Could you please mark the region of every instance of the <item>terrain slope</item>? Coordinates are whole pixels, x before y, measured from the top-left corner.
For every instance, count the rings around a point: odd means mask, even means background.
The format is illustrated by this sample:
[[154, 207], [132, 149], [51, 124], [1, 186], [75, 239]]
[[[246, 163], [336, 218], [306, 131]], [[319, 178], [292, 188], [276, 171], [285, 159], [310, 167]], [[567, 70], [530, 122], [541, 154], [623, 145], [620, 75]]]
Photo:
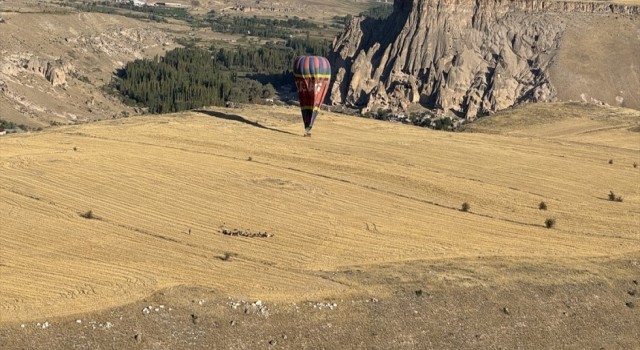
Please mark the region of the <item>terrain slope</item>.
[[[639, 185], [640, 139], [637, 110], [557, 104], [525, 107], [495, 115], [493, 133], [449, 133], [322, 112], [311, 138], [303, 138], [298, 108], [262, 106], [243, 109], [215, 109], [48, 128], [41, 132], [0, 137], [0, 286], [0, 341], [18, 348], [63, 348], [69, 344], [125, 347], [143, 325], [146, 348], [187, 346], [207, 348], [206, 338], [224, 348], [253, 348], [277, 337], [280, 345], [287, 344], [272, 321], [298, 335], [292, 349], [353, 342], [364, 347], [430, 347], [439, 344], [523, 346], [554, 346], [559, 342], [630, 346], [638, 339], [637, 282], [640, 278], [640, 191]], [[148, 324], [121, 316], [128, 311], [140, 318], [151, 301], [169, 305], [189, 329], [172, 332], [169, 315]], [[225, 315], [235, 310], [227, 300], [270, 304], [271, 317], [260, 315], [235, 324], [243, 311], [227, 320]], [[335, 314], [302, 317], [295, 305], [306, 305], [305, 313], [326, 306], [327, 300]], [[90, 319], [110, 318], [110, 326], [91, 336]], [[207, 311], [190, 311], [201, 299], [219, 303]], [[378, 301], [385, 312], [365, 308], [364, 300]], [[212, 315], [194, 335], [198, 315]], [[610, 191], [623, 198], [622, 202], [608, 201]], [[556, 219], [554, 228], [544, 228], [547, 217]], [[543, 123], [526, 115], [550, 115]], [[254, 305], [245, 310], [245, 315], [261, 309]], [[250, 323], [253, 328], [228, 328]], [[548, 210], [537, 208], [544, 201]], [[238, 236], [223, 233], [237, 230]]]
[[121, 103], [117, 97], [106, 93], [103, 89], [111, 80], [113, 74], [127, 62], [157, 55], [163, 55], [165, 51], [176, 47], [174, 40], [188, 30], [184, 26], [167, 24], [147, 23], [122, 16], [93, 13], [75, 13], [63, 8], [45, 6], [29, 8], [32, 12], [4, 12], [0, 8], [2, 38], [0, 45], [0, 119], [6, 120], [33, 128], [46, 127], [52, 124], [64, 124], [116, 117], [135, 113], [134, 109]]
[[640, 101], [637, 93], [640, 89], [639, 61], [640, 53], [640, 8], [637, 1], [620, 3], [585, 1], [458, 1], [429, 0], [417, 1], [395, 0], [393, 14], [385, 20], [355, 17], [333, 43], [332, 63], [336, 79], [330, 93], [332, 103], [361, 107], [366, 111], [390, 108], [405, 111], [421, 106], [448, 112], [471, 119], [525, 102], [582, 101], [636, 109], [640, 108]]

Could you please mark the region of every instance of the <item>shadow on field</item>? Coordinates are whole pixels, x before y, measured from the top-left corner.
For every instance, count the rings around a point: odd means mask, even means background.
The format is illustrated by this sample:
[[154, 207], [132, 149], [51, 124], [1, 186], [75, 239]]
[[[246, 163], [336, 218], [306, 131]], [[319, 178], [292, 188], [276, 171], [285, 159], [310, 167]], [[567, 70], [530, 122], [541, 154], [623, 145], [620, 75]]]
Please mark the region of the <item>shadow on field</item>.
[[290, 132], [269, 127], [260, 124], [260, 123], [248, 120], [241, 116], [237, 115], [221, 113], [221, 112], [205, 110], [200, 109], [194, 111], [196, 112], [208, 115], [213, 117], [244, 123], [256, 127], [273, 131], [287, 134], [292, 135], [297, 135]]

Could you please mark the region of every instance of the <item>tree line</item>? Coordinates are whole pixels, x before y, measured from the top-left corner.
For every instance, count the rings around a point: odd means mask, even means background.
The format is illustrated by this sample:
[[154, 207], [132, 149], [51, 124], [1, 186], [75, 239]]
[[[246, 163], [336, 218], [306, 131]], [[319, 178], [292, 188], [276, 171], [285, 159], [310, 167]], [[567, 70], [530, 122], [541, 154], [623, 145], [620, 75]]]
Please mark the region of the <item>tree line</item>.
[[194, 17], [189, 14], [185, 8], [167, 8], [151, 6], [136, 6], [131, 3], [114, 3], [110, 1], [100, 1], [98, 2], [84, 2], [80, 3], [72, 2], [57, 2], [58, 5], [71, 7], [80, 11], [122, 15], [123, 16], [138, 19], [145, 19], [157, 22], [168, 22], [166, 18], [173, 18], [188, 21], [188, 22], [195, 21]]
[[253, 17], [232, 16], [228, 15], [219, 16], [215, 16], [215, 13], [211, 12], [205, 17], [205, 21], [211, 28], [215, 32], [256, 36], [264, 38], [277, 38], [286, 39], [306, 31], [319, 29], [318, 25], [312, 22], [296, 17], [284, 20]]
[[124, 96], [126, 101], [147, 107], [150, 113], [167, 113], [213, 105], [219, 106], [224, 105], [226, 101], [247, 102], [254, 102], [258, 99], [269, 97], [275, 92], [273, 87], [266, 86], [254, 80], [243, 78], [227, 70], [213, 59], [211, 54], [208, 50], [189, 48], [180, 48], [167, 52], [164, 57], [156, 57], [152, 59], [140, 59], [128, 63], [120, 70], [111, 82], [111, 86]]
[[[166, 113], [192, 109], [210, 105], [221, 106], [229, 102], [256, 102], [274, 96], [277, 90], [292, 84], [292, 63], [297, 55], [315, 55], [328, 56], [331, 45], [330, 39], [317, 39], [322, 29], [315, 23], [295, 17], [286, 19], [273, 19], [224, 15], [219, 17], [214, 11], [196, 19], [182, 9], [175, 10], [157, 9], [145, 6], [140, 8], [122, 4], [119, 9], [144, 12], [153, 16], [164, 16], [183, 19], [195, 26], [209, 26], [213, 31], [275, 39], [263, 46], [216, 47], [212, 45], [209, 49], [200, 48], [193, 45], [167, 52], [164, 57], [137, 60], [127, 63], [116, 75], [109, 86], [120, 94], [127, 103], [147, 107], [150, 113]], [[85, 10], [106, 11], [115, 9], [103, 3], [77, 5]], [[379, 14], [376, 9], [370, 15]]]
[[300, 55], [317, 55], [326, 56], [329, 52], [331, 43], [327, 40], [323, 39], [312, 39], [308, 37], [306, 39], [298, 38], [287, 39], [284, 45], [280, 45], [271, 43], [261, 47], [257, 47], [249, 46], [245, 47], [241, 46], [233, 48], [221, 48], [216, 50], [212, 45], [212, 51], [216, 52], [215, 58], [218, 63], [229, 69], [241, 72], [264, 73], [274, 73], [286, 71], [290, 71], [294, 58]]

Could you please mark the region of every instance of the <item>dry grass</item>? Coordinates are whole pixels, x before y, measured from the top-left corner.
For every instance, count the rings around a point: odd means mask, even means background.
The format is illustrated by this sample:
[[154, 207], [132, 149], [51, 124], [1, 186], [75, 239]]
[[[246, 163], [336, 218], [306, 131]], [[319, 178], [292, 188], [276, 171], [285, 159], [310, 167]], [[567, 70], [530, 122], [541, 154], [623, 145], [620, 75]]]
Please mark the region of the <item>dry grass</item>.
[[[562, 101], [584, 101], [591, 102], [595, 99], [613, 106], [640, 109], [640, 72], [638, 62], [640, 55], [640, 21], [637, 16], [609, 15], [598, 16], [582, 14], [574, 14], [567, 24], [560, 47], [549, 70], [550, 81], [558, 93], [558, 99]], [[640, 5], [640, 0], [628, 0], [627, 5]]]
[[[615, 107], [602, 107], [591, 104], [581, 103], [547, 103], [522, 105], [509, 110], [500, 111], [490, 118], [482, 119], [470, 126], [468, 130], [492, 133], [500, 133], [513, 136], [520, 136], [546, 138], [556, 142], [569, 141], [580, 143], [587, 145], [610, 146], [617, 148], [625, 148], [631, 150], [640, 150], [640, 145], [638, 141], [640, 134], [636, 130], [640, 125], [640, 111]], [[614, 157], [606, 157], [605, 162]]]
[[[40, 133], [0, 138], [0, 210], [3, 214], [0, 247], [0, 322], [8, 322], [99, 310], [133, 301], [162, 288], [180, 284], [204, 286], [238, 298], [259, 298], [265, 300], [295, 300], [356, 292], [359, 287], [319, 277], [321, 272], [357, 266], [421, 260], [444, 261], [497, 257], [546, 263], [563, 261], [568, 266], [582, 266], [585, 258], [638, 254], [640, 247], [638, 170], [628, 165], [638, 160], [638, 133], [608, 145], [608, 131], [594, 133], [593, 139], [574, 141], [575, 134], [546, 136], [536, 135], [537, 126], [526, 129], [537, 137], [435, 132], [421, 128], [321, 113], [312, 138], [303, 138], [297, 108], [256, 107], [242, 110], [221, 109], [211, 114], [191, 113], [126, 119], [50, 129]], [[220, 226], [273, 233], [268, 239], [238, 238], [220, 234]], [[625, 196], [623, 203], [612, 203], [605, 197], [610, 189]], [[559, 221], [551, 232], [544, 227], [544, 220], [551, 215]], [[77, 215], [90, 209], [99, 220], [87, 220]], [[592, 128], [590, 119], [577, 119], [575, 127]], [[474, 204], [469, 213], [459, 211], [462, 202]], [[542, 200], [550, 205], [546, 213], [537, 208]], [[550, 277], [543, 283], [554, 283], [558, 277]], [[606, 164], [608, 158], [616, 158], [615, 165]]]

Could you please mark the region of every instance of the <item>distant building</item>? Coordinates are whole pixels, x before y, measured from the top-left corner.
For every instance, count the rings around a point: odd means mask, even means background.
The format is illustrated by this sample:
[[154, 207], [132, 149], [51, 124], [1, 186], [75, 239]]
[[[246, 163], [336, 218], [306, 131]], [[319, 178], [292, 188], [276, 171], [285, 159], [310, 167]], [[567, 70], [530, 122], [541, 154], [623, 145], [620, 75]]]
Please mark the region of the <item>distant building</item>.
[[158, 7], [173, 8], [187, 8], [190, 6], [178, 3], [166, 2], [157, 2], [153, 5]]
[[131, 0], [131, 3], [135, 6], [145, 6], [147, 5], [146, 0]]

